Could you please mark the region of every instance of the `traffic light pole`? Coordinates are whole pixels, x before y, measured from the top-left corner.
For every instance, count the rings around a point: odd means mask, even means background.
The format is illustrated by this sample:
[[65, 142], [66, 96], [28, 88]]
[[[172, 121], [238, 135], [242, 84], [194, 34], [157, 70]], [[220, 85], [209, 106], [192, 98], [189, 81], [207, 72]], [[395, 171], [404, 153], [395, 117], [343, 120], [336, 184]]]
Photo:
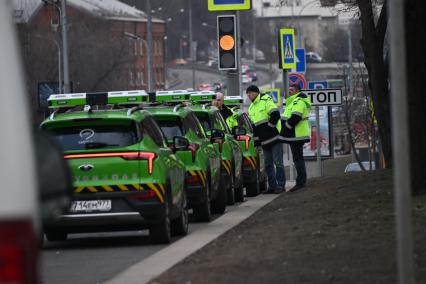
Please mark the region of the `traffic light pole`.
[[237, 30], [235, 42], [235, 46], [237, 54], [237, 67], [239, 67], [235, 70], [231, 70], [227, 72], [227, 95], [240, 95], [241, 97], [241, 62], [240, 41], [240, 34], [239, 15], [239, 11], [233, 12], [236, 17], [236, 28]]

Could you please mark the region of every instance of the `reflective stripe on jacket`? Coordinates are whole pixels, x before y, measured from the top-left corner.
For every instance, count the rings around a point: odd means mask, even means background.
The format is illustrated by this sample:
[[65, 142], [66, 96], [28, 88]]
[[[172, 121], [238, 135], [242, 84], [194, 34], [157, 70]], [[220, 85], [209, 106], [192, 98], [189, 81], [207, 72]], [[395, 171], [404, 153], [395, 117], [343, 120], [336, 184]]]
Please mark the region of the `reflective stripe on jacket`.
[[282, 121], [283, 125], [281, 133], [282, 139], [285, 142], [290, 144], [293, 143], [300, 143], [309, 142], [310, 138], [310, 129], [308, 120], [311, 103], [310, 99], [306, 94], [302, 93], [297, 93], [287, 99], [284, 113]]
[[253, 134], [254, 136], [255, 146], [261, 145], [266, 146], [273, 144], [275, 142], [280, 140], [281, 123], [279, 110], [274, 102], [270, 96], [266, 94], [259, 94], [255, 99], [250, 105], [248, 110], [248, 114], [253, 123], [254, 127]]

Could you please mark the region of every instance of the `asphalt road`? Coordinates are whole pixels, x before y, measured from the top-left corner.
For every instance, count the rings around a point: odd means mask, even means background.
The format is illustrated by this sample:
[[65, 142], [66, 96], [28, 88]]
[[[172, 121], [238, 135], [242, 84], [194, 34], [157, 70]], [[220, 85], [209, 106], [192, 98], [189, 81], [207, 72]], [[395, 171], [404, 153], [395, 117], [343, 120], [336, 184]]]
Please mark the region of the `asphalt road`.
[[[195, 72], [195, 85], [197, 88], [200, 84], [205, 83], [223, 82], [226, 83], [226, 78], [224, 73], [220, 73], [212, 68], [212, 72], [201, 71], [197, 70]], [[182, 69], [170, 69], [170, 73], [176, 73], [179, 78], [181, 82], [177, 85], [172, 87], [172, 89], [183, 89], [192, 88], [192, 70], [188, 69]], [[260, 86], [269, 83], [271, 79], [269, 74], [265, 72], [261, 71], [257, 71], [257, 73], [259, 80], [252, 83]], [[249, 85], [250, 84], [243, 84], [243, 89]]]
[[[144, 231], [82, 234], [75, 234], [69, 235], [69, 239], [64, 242], [51, 243], [46, 240], [44, 247], [41, 253], [42, 267], [42, 283], [51, 284], [73, 284], [77, 283], [82, 284], [90, 284], [101, 283], [111, 278], [136, 263], [148, 257], [158, 251], [166, 247], [168, 245], [151, 245], [149, 241], [148, 230]], [[201, 228], [205, 227], [208, 223], [199, 223], [191, 222], [189, 228], [189, 234]], [[239, 204], [227, 207], [227, 212], [235, 210]], [[173, 243], [181, 238], [176, 237], [173, 239]], [[219, 215], [215, 215], [215, 219], [219, 217]]]

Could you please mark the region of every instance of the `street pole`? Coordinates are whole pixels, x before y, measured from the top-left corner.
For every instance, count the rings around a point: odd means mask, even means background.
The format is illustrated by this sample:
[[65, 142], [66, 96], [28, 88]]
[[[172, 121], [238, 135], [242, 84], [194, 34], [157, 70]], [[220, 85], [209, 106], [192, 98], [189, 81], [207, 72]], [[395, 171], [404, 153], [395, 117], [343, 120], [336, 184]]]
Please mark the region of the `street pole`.
[[240, 11], [237, 10], [236, 15], [237, 38], [236, 46], [237, 50], [237, 54], [238, 80], [238, 89], [236, 95], [241, 96], [242, 96], [242, 78], [241, 80], [242, 75], [241, 70], [242, 72], [241, 58], [241, 54], [242, 50], [241, 41], [240, 22]]
[[192, 0], [188, 0], [188, 4], [189, 6], [188, 10], [189, 16], [188, 14], [189, 20], [189, 41], [190, 57], [192, 73], [192, 87], [194, 91], [196, 89], [195, 74], [195, 58], [194, 54], [193, 37], [193, 27], [192, 20], [193, 22], [192, 15]]
[[58, 75], [59, 93], [61, 94], [63, 93], [62, 82], [62, 63], [61, 65], [62, 56], [60, 47], [58, 44], [57, 49], [58, 47], [58, 53], [57, 51], [58, 57]]
[[253, 12], [253, 21], [252, 25], [253, 25], [252, 29], [253, 37], [252, 49], [253, 57], [253, 66], [256, 71], [256, 14], [254, 10]]
[[320, 127], [320, 119], [319, 110], [320, 106], [316, 106], [315, 108], [316, 124], [316, 153], [317, 159], [316, 164], [317, 162], [317, 173], [318, 177], [321, 177], [322, 175], [321, 154]]
[[352, 97], [353, 95], [353, 71], [352, 52], [352, 43], [351, 28], [349, 24], [348, 27], [348, 55], [349, 73], [349, 90]]
[[153, 91], [152, 84], [152, 69], [153, 65], [152, 50], [152, 22], [151, 7], [150, 0], [146, 0], [147, 21], [147, 71], [148, 69], [147, 76], [147, 80], [148, 80], [147, 84], [148, 92], [152, 92]]
[[392, 135], [393, 164], [394, 168], [393, 174], [395, 199], [395, 213], [397, 237], [397, 250], [398, 278], [400, 284], [409, 284], [415, 282], [413, 263], [412, 212], [410, 163], [409, 134], [408, 109], [407, 79], [405, 35], [406, 33], [405, 28], [404, 9], [405, 5], [404, 0], [396, 0], [388, 2], [388, 11], [390, 48], [391, 107]]
[[241, 76], [240, 72], [241, 72], [240, 58], [239, 53], [240, 55], [240, 39], [238, 29], [239, 31], [239, 15], [238, 10], [237, 12], [233, 12], [236, 17], [236, 27], [237, 31], [236, 35], [235, 46], [237, 54], [237, 69], [235, 70], [231, 70], [227, 71], [227, 76], [226, 74], [227, 82], [227, 88], [226, 95], [228, 96], [233, 95], [233, 96], [237, 95], [241, 96], [241, 86], [240, 84], [241, 80]]
[[62, 0], [61, 3], [61, 23], [62, 37], [62, 41], [63, 49], [62, 47], [63, 65], [63, 73], [64, 80], [63, 93], [68, 93], [71, 91], [70, 88], [69, 74], [68, 53], [68, 49], [67, 28], [66, 7], [66, 0]]
[[[279, 105], [280, 110], [280, 114], [283, 115], [284, 113], [284, 106], [283, 104], [284, 98], [288, 97], [289, 84], [288, 73], [288, 69], [283, 69], [283, 90], [280, 102], [280, 107]], [[290, 176], [290, 180], [294, 180], [294, 171], [292, 157], [291, 149], [289, 144], [286, 144], [286, 148], [285, 149], [287, 153], [288, 160], [289, 166], [290, 164], [289, 170]], [[284, 127], [284, 125], [281, 126]]]

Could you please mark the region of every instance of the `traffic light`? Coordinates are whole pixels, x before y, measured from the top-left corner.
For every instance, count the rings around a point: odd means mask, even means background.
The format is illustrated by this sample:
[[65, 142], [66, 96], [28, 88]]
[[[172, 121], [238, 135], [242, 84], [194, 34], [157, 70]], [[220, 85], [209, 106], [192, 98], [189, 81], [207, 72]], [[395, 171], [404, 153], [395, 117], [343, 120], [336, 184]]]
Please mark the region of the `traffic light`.
[[217, 31], [218, 53], [218, 70], [234, 70], [238, 68], [237, 63], [237, 42], [236, 37], [237, 33], [236, 24], [236, 19], [235, 15], [221, 15], [217, 17]]

